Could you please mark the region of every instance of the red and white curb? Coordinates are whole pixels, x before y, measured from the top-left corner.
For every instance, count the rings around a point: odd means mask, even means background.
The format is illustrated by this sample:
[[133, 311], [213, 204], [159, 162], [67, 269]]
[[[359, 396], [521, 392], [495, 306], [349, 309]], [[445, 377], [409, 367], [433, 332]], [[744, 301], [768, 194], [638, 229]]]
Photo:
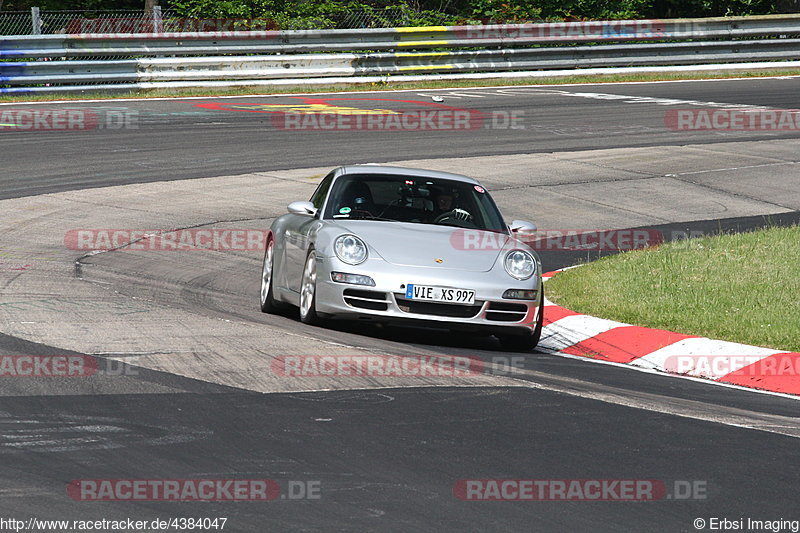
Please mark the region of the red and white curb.
[[[641, 369], [688, 377], [709, 379], [719, 383], [758, 389], [783, 394], [800, 395], [800, 353], [783, 351], [723, 341], [632, 325], [578, 313], [559, 306], [545, 299], [543, 332], [539, 347], [548, 352], [590, 358], [594, 361], [629, 365]], [[543, 273], [543, 280], [548, 280], [560, 271]]]

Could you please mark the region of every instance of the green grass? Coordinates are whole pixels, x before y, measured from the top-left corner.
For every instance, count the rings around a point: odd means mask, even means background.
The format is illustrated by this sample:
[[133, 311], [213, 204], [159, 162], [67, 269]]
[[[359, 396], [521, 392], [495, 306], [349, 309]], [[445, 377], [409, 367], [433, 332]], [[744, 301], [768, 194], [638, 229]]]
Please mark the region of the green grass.
[[800, 351], [800, 225], [667, 243], [655, 248], [633, 251], [606, 257], [581, 267], [563, 272], [547, 282], [547, 297], [560, 305], [579, 312], [632, 324], [789, 351]]
[[113, 94], [98, 92], [89, 94], [41, 95], [0, 95], [0, 102], [15, 102], [69, 100], [164, 97], [217, 96], [244, 96], [258, 94], [290, 94], [377, 90], [457, 88], [492, 86], [545, 85], [577, 83], [641, 82], [646, 81], [668, 81], [698, 79], [755, 78], [769, 76], [800, 76], [800, 68], [791, 70], [765, 70], [734, 72], [695, 72], [652, 74], [602, 75], [582, 75], [577, 73], [573, 76], [540, 78], [457, 80], [414, 82], [404, 82], [392, 79], [385, 83], [358, 83], [342, 85], [251, 87], [224, 89], [173, 89], [167, 90], [157, 89]]

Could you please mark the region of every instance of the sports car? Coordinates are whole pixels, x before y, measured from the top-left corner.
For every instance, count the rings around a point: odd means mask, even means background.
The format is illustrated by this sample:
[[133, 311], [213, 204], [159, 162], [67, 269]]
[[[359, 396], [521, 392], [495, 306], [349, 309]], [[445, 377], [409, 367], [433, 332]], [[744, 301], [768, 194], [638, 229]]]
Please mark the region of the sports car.
[[261, 280], [260, 305], [262, 312], [274, 312], [286, 303], [299, 307], [300, 321], [309, 324], [320, 324], [327, 319], [352, 319], [384, 322], [401, 322], [495, 335], [506, 350], [530, 350], [538, 344], [542, 329], [543, 293], [540, 258], [520, 237], [536, 228], [532, 223], [516, 220], [507, 225], [488, 191], [474, 179], [459, 174], [379, 165], [361, 165], [336, 168], [323, 178], [310, 200], [289, 203], [288, 213], [274, 220], [267, 235]]

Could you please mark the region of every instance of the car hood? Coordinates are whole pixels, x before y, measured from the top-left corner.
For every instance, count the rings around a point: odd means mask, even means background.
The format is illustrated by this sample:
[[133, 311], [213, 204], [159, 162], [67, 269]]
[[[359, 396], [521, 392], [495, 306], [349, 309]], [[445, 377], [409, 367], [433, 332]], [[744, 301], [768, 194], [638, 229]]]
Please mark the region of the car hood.
[[354, 221], [337, 221], [337, 225], [361, 238], [386, 261], [395, 265], [486, 272], [493, 267], [499, 255], [510, 239], [509, 235], [488, 231], [468, 230], [447, 226], [393, 222], [369, 221]]

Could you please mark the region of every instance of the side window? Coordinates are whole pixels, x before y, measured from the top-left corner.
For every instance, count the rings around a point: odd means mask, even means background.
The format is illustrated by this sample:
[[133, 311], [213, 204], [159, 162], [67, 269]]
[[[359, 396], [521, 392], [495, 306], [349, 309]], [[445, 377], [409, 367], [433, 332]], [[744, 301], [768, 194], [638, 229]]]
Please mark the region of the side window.
[[331, 172], [324, 178], [315, 191], [312, 196], [310, 200], [316, 209], [321, 209], [326, 197], [331, 184], [333, 178], [334, 172]]

